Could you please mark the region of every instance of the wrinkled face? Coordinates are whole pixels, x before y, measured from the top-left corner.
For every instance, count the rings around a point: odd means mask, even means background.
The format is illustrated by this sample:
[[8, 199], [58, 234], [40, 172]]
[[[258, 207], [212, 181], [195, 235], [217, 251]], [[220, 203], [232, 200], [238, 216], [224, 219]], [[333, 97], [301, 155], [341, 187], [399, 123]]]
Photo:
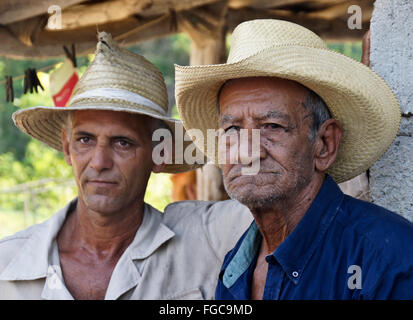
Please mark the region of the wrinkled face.
[[[239, 133], [241, 129], [248, 129], [249, 134], [254, 129], [258, 129], [260, 134], [259, 156], [260, 162], [259, 172], [254, 175], [242, 175], [241, 170], [247, 164], [233, 164], [227, 163], [221, 166], [223, 171], [225, 188], [230, 196], [251, 208], [258, 208], [271, 207], [277, 200], [288, 197], [293, 197], [305, 186], [309, 183], [315, 171], [313, 145], [309, 138], [309, 134], [312, 122], [312, 118], [302, 104], [308, 93], [308, 89], [292, 81], [265, 77], [258, 78], [246, 78], [228, 81], [222, 91], [220, 97], [220, 109], [219, 126], [229, 135]], [[245, 141], [241, 139], [238, 145], [239, 149], [247, 147], [243, 143], [251, 143], [252, 139]], [[239, 162], [243, 162], [241, 151]], [[228, 153], [226, 159], [231, 158]], [[227, 153], [231, 150], [227, 149]]]
[[65, 157], [68, 164], [72, 165], [79, 192], [79, 199], [83, 201], [88, 208], [101, 213], [108, 214], [119, 211], [131, 204], [138, 199], [143, 198], [153, 164], [151, 156], [152, 151], [151, 134], [148, 124], [151, 120], [145, 116], [128, 114], [123, 112], [84, 110], [74, 112], [71, 134], [68, 141], [63, 137]]

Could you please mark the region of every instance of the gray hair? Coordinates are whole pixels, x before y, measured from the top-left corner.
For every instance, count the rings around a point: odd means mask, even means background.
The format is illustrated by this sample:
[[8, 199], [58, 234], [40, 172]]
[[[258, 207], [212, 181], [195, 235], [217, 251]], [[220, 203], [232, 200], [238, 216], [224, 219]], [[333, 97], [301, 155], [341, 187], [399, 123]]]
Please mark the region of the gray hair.
[[328, 120], [332, 118], [329, 110], [326, 104], [322, 98], [316, 93], [308, 88], [309, 92], [302, 105], [309, 112], [312, 117], [312, 125], [310, 130], [309, 137], [310, 141], [313, 141], [317, 134], [318, 130], [323, 123]]

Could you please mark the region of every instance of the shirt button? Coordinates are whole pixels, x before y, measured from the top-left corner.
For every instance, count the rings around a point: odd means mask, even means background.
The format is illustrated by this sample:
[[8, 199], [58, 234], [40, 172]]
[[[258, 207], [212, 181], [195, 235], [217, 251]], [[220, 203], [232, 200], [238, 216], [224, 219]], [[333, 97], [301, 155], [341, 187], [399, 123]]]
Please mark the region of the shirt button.
[[293, 277], [296, 278], [300, 275], [299, 274], [297, 271], [293, 271], [292, 274]]

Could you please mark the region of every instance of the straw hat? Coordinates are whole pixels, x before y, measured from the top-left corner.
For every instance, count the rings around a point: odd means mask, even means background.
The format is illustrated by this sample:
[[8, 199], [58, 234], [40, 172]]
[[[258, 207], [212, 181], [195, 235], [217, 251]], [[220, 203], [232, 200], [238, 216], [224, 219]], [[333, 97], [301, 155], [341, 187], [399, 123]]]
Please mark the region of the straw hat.
[[[245, 22], [239, 25], [233, 32], [230, 53], [226, 64], [194, 66], [175, 66], [177, 106], [186, 130], [196, 128], [205, 133], [208, 128], [218, 128], [217, 95], [221, 86], [229, 79], [262, 76], [272, 76], [296, 81], [317, 93], [326, 103], [333, 117], [339, 121], [344, 129], [337, 159], [328, 172], [338, 183], [351, 179], [366, 170], [385, 153], [394, 140], [399, 129], [401, 118], [400, 106], [393, 92], [383, 79], [368, 67], [350, 58], [328, 49], [324, 41], [311, 31], [301, 26], [285, 21], [264, 19]], [[216, 147], [198, 143], [198, 147], [215, 163], [217, 158]]]
[[[55, 149], [62, 151], [61, 136], [62, 127], [65, 123], [68, 110], [83, 110], [87, 109], [119, 111], [145, 115], [162, 120], [168, 125], [174, 136], [176, 128], [185, 134], [181, 121], [168, 117], [168, 98], [163, 76], [157, 68], [143, 57], [127, 50], [119, 47], [108, 33], [100, 32], [98, 36], [98, 41], [95, 59], [82, 76], [75, 89], [72, 97], [67, 107], [45, 107], [41, 106], [19, 110], [12, 115], [15, 123], [21, 130]], [[182, 172], [193, 169], [200, 165], [176, 164], [174, 156], [171, 164], [167, 164], [164, 171], [170, 173]], [[176, 150], [179, 154], [192, 142], [184, 142], [178, 138]]]

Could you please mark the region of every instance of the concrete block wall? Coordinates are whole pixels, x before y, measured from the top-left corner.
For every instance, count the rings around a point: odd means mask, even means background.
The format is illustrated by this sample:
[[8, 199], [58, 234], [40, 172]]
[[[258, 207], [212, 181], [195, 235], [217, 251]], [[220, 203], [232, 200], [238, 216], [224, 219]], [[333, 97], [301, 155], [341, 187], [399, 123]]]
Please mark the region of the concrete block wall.
[[388, 151], [370, 170], [370, 188], [372, 201], [391, 210], [396, 212], [413, 221], [413, 0], [376, 0], [371, 23], [371, 52], [370, 56], [371, 68], [381, 75], [393, 89], [401, 105], [402, 113], [402, 120], [401, 129], [395, 141]]

